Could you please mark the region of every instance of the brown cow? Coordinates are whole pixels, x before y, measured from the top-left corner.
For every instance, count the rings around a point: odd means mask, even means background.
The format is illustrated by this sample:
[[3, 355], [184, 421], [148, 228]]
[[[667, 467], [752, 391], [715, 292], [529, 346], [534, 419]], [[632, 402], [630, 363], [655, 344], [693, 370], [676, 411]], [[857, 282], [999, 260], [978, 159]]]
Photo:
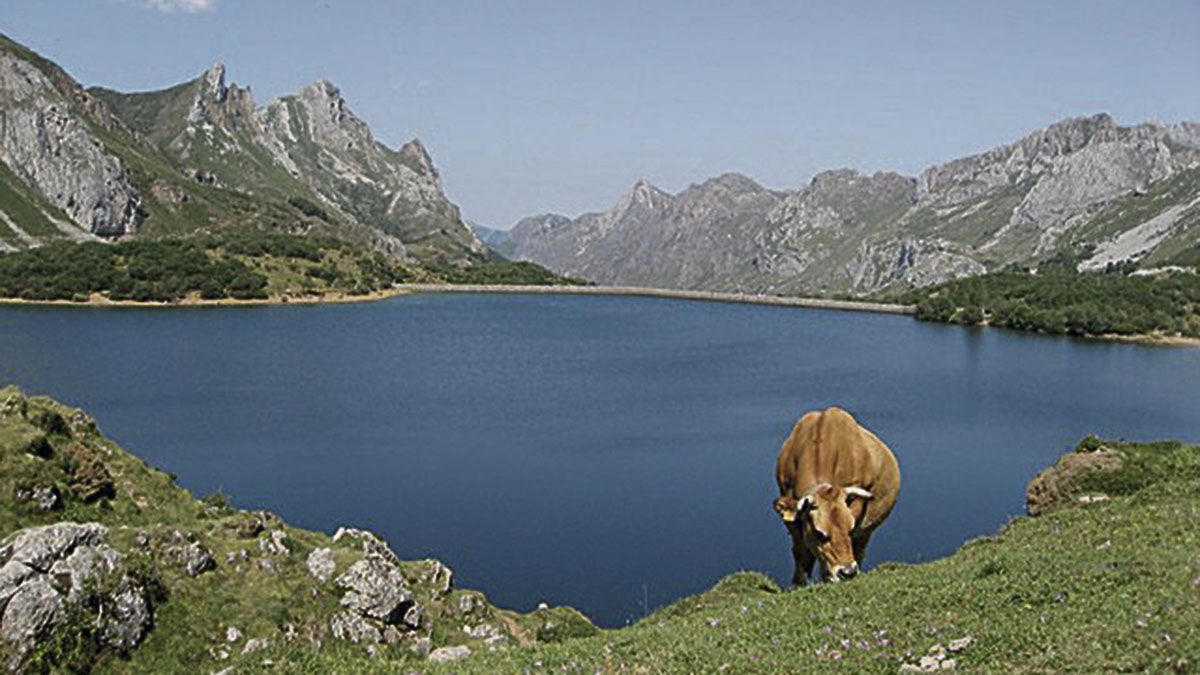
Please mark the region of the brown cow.
[[781, 449], [775, 473], [781, 496], [774, 502], [774, 508], [784, 522], [792, 539], [795, 568], [793, 583], [802, 587], [810, 576], [814, 561], [819, 561], [822, 578], [834, 582], [855, 577], [862, 563], [871, 534], [890, 514], [899, 492], [900, 476], [898, 464], [890, 449], [870, 431], [860, 426], [850, 414], [836, 406], [823, 411], [806, 413], [794, 427]]

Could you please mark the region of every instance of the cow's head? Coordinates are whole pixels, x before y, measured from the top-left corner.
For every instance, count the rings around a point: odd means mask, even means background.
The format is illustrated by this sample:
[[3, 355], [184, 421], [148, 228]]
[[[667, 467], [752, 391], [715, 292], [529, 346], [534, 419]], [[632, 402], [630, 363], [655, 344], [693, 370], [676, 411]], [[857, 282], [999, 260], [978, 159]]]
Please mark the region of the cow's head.
[[837, 487], [824, 482], [813, 487], [799, 500], [787, 494], [775, 501], [775, 509], [790, 528], [797, 528], [802, 534], [805, 546], [813, 554], [820, 566], [822, 577], [826, 580], [835, 582], [854, 577], [859, 570], [854, 554], [851, 536], [858, 524], [851, 506], [857, 500], [870, 500], [872, 496], [870, 492], [860, 487]]

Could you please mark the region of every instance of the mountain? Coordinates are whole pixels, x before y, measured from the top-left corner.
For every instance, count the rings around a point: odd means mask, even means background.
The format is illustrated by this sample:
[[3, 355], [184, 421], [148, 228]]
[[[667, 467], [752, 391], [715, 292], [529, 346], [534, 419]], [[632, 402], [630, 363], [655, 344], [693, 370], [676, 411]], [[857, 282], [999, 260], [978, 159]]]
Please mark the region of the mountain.
[[492, 249], [497, 250], [508, 236], [509, 231], [492, 228], [468, 221], [469, 227], [479, 239]]
[[84, 89], [61, 68], [0, 35], [0, 194], [5, 197], [0, 213], [0, 248], [17, 250], [53, 240], [163, 236], [232, 225], [328, 235], [366, 245], [400, 258], [455, 265], [485, 258], [488, 250], [464, 223], [457, 207], [447, 199], [429, 154], [417, 139], [394, 151], [374, 138], [368, 125], [352, 113], [336, 86], [323, 80], [257, 108], [249, 89], [227, 84], [224, 65], [217, 64], [193, 80], [164, 90], [127, 94], [101, 88]]
[[672, 195], [641, 181], [611, 209], [573, 218], [550, 213], [521, 220], [499, 248], [508, 257], [541, 263], [558, 272], [602, 283], [774, 293], [866, 293], [923, 286], [1017, 264], [1034, 266], [1054, 257], [1088, 270], [1127, 260], [1145, 267], [1200, 263], [1200, 124], [1118, 126], [1107, 114], [1065, 120], [994, 150], [928, 168], [915, 178], [883, 171], [868, 176], [849, 169], [821, 172], [809, 184], [787, 192], [772, 192], [744, 177], [729, 173]]

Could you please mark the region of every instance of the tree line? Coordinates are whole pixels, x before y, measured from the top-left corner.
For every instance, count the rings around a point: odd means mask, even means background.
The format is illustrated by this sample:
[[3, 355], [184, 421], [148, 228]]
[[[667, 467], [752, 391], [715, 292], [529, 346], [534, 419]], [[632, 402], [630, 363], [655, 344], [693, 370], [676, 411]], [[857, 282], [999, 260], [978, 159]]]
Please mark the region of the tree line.
[[1185, 271], [1155, 275], [1128, 275], [1124, 269], [1113, 268], [1107, 272], [1080, 273], [1056, 269], [1039, 273], [1011, 270], [955, 280], [930, 288], [911, 291], [898, 297], [900, 301], [916, 305], [916, 317], [923, 320], [972, 325], [989, 325], [1048, 333], [1084, 336], [1161, 334], [1200, 337], [1200, 276]]

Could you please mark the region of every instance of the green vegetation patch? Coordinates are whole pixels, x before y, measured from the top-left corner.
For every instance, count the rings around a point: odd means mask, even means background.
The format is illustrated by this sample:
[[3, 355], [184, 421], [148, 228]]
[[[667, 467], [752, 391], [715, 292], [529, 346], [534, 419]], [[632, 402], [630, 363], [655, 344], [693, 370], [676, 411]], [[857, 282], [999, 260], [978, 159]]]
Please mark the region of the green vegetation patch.
[[918, 319], [952, 323], [989, 325], [1048, 333], [1084, 336], [1115, 335], [1171, 335], [1200, 337], [1200, 275], [1182, 272], [1149, 276], [1129, 276], [1118, 273], [1077, 273], [1061, 270], [1053, 270], [1037, 274], [1021, 271], [1005, 271], [952, 281], [932, 288], [914, 290], [895, 299], [916, 305]]
[[409, 270], [380, 254], [368, 252], [333, 239], [314, 238], [252, 230], [240, 230], [198, 235], [181, 239], [133, 240], [111, 245], [98, 242], [73, 243], [59, 242], [41, 248], [0, 256], [0, 296], [30, 300], [59, 300], [88, 301], [94, 293], [113, 301], [177, 302], [190, 297], [206, 300], [233, 299], [265, 299], [269, 297], [322, 295], [328, 293], [367, 294], [409, 279]]

